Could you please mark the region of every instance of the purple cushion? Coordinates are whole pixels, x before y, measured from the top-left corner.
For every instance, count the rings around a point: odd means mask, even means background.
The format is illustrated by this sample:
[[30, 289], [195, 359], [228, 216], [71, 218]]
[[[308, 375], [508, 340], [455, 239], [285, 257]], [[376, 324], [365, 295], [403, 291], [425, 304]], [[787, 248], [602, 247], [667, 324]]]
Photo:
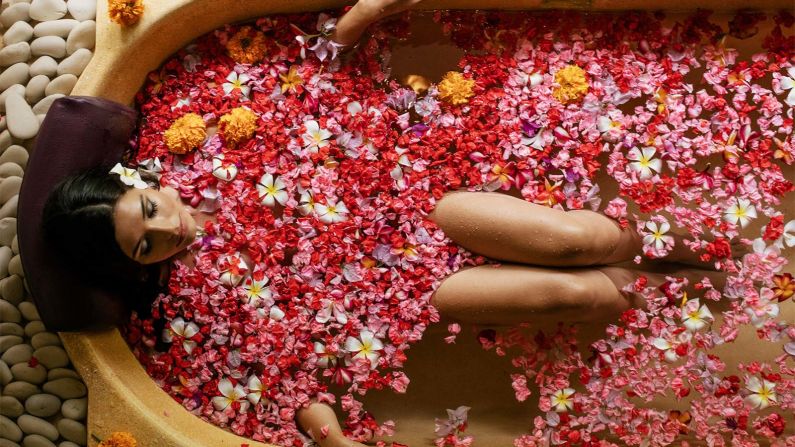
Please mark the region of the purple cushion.
[[137, 116], [135, 110], [121, 104], [100, 98], [72, 96], [55, 100], [42, 124], [22, 182], [18, 208], [18, 239], [22, 262], [28, 286], [43, 322], [49, 331], [64, 331], [85, 329], [117, 322], [123, 309], [120, 298], [107, 291], [92, 287], [60, 261], [53, 248], [45, 246], [42, 231], [42, 211], [48, 195], [59, 182], [68, 176], [100, 164], [114, 164], [122, 159], [122, 155], [130, 149], [130, 138], [135, 127]]

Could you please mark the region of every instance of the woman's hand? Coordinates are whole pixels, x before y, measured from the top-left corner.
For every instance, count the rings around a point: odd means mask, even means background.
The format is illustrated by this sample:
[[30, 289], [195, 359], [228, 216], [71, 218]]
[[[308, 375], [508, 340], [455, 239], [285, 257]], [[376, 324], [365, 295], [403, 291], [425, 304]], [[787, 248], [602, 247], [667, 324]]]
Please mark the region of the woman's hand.
[[370, 24], [385, 17], [405, 10], [421, 2], [423, 0], [360, 0], [347, 13], [340, 18], [331, 39], [336, 42], [344, 46], [352, 46], [357, 43], [361, 35]]

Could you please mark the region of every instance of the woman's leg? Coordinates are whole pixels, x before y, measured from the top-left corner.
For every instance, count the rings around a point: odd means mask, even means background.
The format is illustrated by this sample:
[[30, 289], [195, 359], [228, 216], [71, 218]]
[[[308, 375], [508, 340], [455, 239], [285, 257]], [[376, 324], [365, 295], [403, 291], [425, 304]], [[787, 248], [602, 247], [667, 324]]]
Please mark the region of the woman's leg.
[[586, 210], [564, 211], [530, 203], [518, 198], [495, 192], [454, 192], [446, 195], [440, 200], [429, 217], [455, 242], [474, 252], [496, 259], [527, 264], [553, 266], [582, 266], [614, 263], [630, 260], [641, 252], [642, 243], [640, 237], [634, 229], [622, 230], [616, 222], [601, 214]]
[[433, 295], [431, 302], [445, 316], [464, 322], [497, 325], [514, 325], [519, 323], [547, 321], [551, 318], [573, 322], [600, 321], [614, 318], [633, 304], [616, 287], [609, 277], [597, 269], [563, 269], [557, 270], [514, 264], [484, 265], [461, 270], [445, 279]]

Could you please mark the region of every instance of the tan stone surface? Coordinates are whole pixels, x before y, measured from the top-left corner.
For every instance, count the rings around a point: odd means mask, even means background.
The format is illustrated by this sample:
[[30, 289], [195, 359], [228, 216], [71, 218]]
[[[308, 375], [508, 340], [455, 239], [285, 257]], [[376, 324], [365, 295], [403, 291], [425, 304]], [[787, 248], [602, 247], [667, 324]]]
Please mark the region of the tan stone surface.
[[[412, 382], [406, 395], [396, 395], [390, 391], [370, 393], [365, 399], [367, 406], [379, 420], [394, 419], [398, 424], [395, 440], [412, 446], [429, 445], [433, 437], [433, 418], [445, 416], [444, 409], [471, 405], [469, 433], [475, 435], [477, 445], [510, 446], [514, 438], [529, 429], [536, 406], [534, 397], [522, 404], [514, 400], [509, 377], [513, 369], [508, 359], [483, 350], [475, 343], [470, 327], [464, 327], [456, 345], [444, 345], [446, 321], [429, 328], [423, 340], [409, 352], [406, 370]], [[98, 444], [92, 434], [102, 439], [114, 431], [131, 431], [142, 446], [239, 446], [246, 443], [253, 447], [266, 445], [239, 437], [198, 419], [173, 400], [150, 379], [116, 330], [99, 333], [61, 333], [64, 344], [89, 389], [89, 446]], [[146, 10], [140, 22], [131, 28], [121, 28], [107, 19], [107, 1], [99, 0], [97, 15], [97, 39], [95, 55], [72, 94], [100, 96], [129, 104], [150, 70], [157, 68], [163, 60], [193, 39], [224, 24], [273, 13], [323, 9], [345, 4], [339, 1], [277, 0], [187, 0], [145, 1]], [[404, 63], [395, 72], [423, 74], [435, 80], [457, 60], [456, 50], [421, 35], [410, 46], [395, 51], [395, 60]], [[646, 2], [629, 0], [619, 1], [492, 0], [430, 1], [422, 5], [428, 9], [460, 7], [548, 8], [566, 6], [607, 10], [646, 6]], [[731, 369], [751, 353], [754, 359], [771, 358], [782, 351], [780, 345], [756, 343], [749, 327], [741, 340], [721, 352]], [[698, 3], [705, 8], [734, 9], [748, 4], [737, 0], [706, 0]], [[594, 339], [604, 331], [604, 324], [581, 328], [585, 339]], [[755, 2], [756, 7], [791, 7], [791, 1], [766, 0]], [[782, 311], [782, 318], [795, 319], [795, 306], [790, 302]], [[673, 408], [687, 404], [661, 400], [649, 405]], [[669, 1], [664, 4], [674, 9], [691, 6], [690, 2]], [[786, 210], [787, 219], [795, 218], [795, 207], [791, 203]], [[793, 424], [788, 420], [788, 432], [792, 432]], [[791, 168], [787, 177], [795, 178]]]

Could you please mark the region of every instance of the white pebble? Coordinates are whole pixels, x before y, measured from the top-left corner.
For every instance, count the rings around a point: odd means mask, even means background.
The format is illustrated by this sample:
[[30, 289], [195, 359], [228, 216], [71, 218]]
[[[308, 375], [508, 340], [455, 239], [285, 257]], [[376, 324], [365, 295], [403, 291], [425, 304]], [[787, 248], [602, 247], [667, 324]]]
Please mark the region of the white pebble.
[[29, 301], [23, 301], [18, 306], [20, 311], [25, 318], [29, 321], [41, 320], [41, 319], [37, 310], [35, 304]]
[[96, 30], [96, 22], [92, 20], [88, 20], [83, 22], [82, 22], [71, 31], [66, 41], [66, 53], [72, 55], [77, 49], [84, 48], [93, 50], [95, 46]]
[[[19, 323], [21, 320], [21, 314], [14, 304], [12, 304], [5, 300], [0, 300], [0, 322], [8, 322]], [[4, 352], [4, 350], [1, 351]]]
[[56, 59], [63, 58], [66, 54], [66, 43], [63, 38], [56, 36], [44, 36], [37, 38], [30, 44], [31, 54], [34, 56], [50, 56]]
[[80, 381], [73, 378], [62, 378], [54, 380], [48, 382], [43, 385], [43, 389], [47, 392], [55, 395], [63, 399], [71, 399], [85, 396], [87, 391], [85, 385]]
[[[0, 323], [0, 334], [7, 335], [16, 335], [22, 337], [24, 336], [24, 331], [20, 324], [7, 322], [8, 323]], [[0, 253], [2, 253], [3, 248], [9, 248], [7, 247], [0, 247]]]
[[79, 23], [77, 20], [71, 19], [62, 19], [51, 21], [38, 23], [33, 29], [33, 34], [35, 37], [48, 36], [56, 36], [66, 38], [74, 27]]
[[57, 74], [58, 62], [50, 56], [42, 56], [37, 59], [30, 65], [29, 72], [29, 76], [44, 75], [49, 77], [53, 77]]
[[78, 373], [72, 369], [66, 368], [54, 368], [48, 372], [48, 381], [52, 381], [63, 378], [73, 378], [78, 380], [82, 380], [81, 379]]
[[17, 215], [18, 201], [18, 195], [15, 195], [0, 208], [0, 219], [6, 217], [14, 217]]
[[78, 79], [75, 75], [66, 73], [52, 80], [46, 88], [44, 93], [48, 96], [57, 93], [65, 95], [69, 95], [76, 84]]
[[[7, 246], [2, 246], [0, 249], [0, 279], [5, 279], [8, 275], [8, 266], [7, 264], [10, 260], [13, 254], [11, 248]], [[0, 323], [0, 325], [5, 324], [15, 324], [13, 323]], [[5, 331], [0, 331], [0, 333], [7, 334]], [[23, 335], [21, 334], [13, 334], [7, 333], [13, 335]]]
[[[5, 245], [10, 245], [6, 242], [11, 242], [17, 234], [17, 217], [11, 217], [4, 219], [0, 220], [0, 244]], [[0, 165], [0, 167], [7, 166], [15, 166], [21, 170], [23, 169], [18, 166], [11, 163], [4, 165]]]
[[14, 397], [10, 396], [2, 396], [0, 399], [0, 414], [13, 418], [16, 418], [24, 412], [24, 408], [20, 401]]
[[25, 63], [21, 62], [10, 66], [0, 73], [0, 91], [5, 90], [15, 84], [19, 84], [23, 85], [26, 84], [30, 76], [29, 71], [29, 66]]
[[21, 381], [15, 381], [6, 385], [3, 389], [3, 395], [6, 395], [14, 397], [21, 401], [26, 400], [30, 395], [36, 394], [40, 392], [40, 390], [37, 386], [27, 382]]
[[76, 420], [84, 420], [87, 415], [87, 398], [82, 398], [80, 399], [69, 399], [64, 401], [61, 407], [61, 411], [64, 416], [71, 419]]
[[[33, 337], [38, 334], [46, 330], [44, 325], [42, 321], [31, 321], [26, 324], [24, 330], [25, 328], [25, 334], [29, 337]], [[32, 343], [32, 338], [31, 341]]]
[[96, 0], [67, 0], [67, 7], [70, 14], [76, 19], [81, 21], [92, 20], [96, 18], [96, 12], [97, 4]]
[[[0, 183], [0, 203], [5, 203], [12, 197], [20, 192], [21, 182], [22, 184], [22, 178], [17, 176], [14, 176], [3, 179]], [[21, 146], [13, 145], [7, 149], [7, 151]]]
[[46, 97], [38, 102], [32, 109], [33, 113], [38, 115], [41, 114], [45, 114], [49, 109], [52, 104], [52, 102], [59, 98], [65, 96], [61, 94], [53, 94]]
[[55, 415], [59, 410], [61, 406], [61, 402], [59, 398], [50, 394], [43, 393], [41, 394], [36, 394], [29, 397], [25, 402], [25, 408], [27, 412], [35, 416], [45, 418]]
[[[7, 349], [0, 359], [8, 365], [14, 365], [20, 363], [27, 363], [33, 355], [33, 348], [27, 344], [18, 344]], [[3, 334], [6, 335], [13, 335], [11, 334]]]
[[[30, 343], [34, 349], [37, 349], [49, 346], [62, 346], [61, 340], [57, 334], [50, 332], [43, 331], [38, 333], [31, 337]], [[53, 367], [48, 369], [55, 368]]]
[[58, 346], [47, 346], [37, 349], [32, 355], [43, 365], [48, 369], [63, 367], [67, 366], [69, 363], [69, 358], [65, 350]]
[[22, 447], [55, 447], [54, 443], [43, 436], [36, 434], [31, 434], [26, 436], [23, 440]]
[[17, 275], [11, 275], [0, 280], [0, 293], [3, 299], [15, 305], [21, 304], [24, 296], [24, 284], [21, 277]]
[[0, 66], [5, 67], [21, 62], [25, 62], [31, 57], [31, 49], [28, 42], [19, 42], [8, 45], [0, 51]]
[[58, 430], [62, 437], [69, 441], [76, 442], [85, 442], [87, 436], [86, 427], [83, 423], [67, 418], [63, 418], [56, 423], [57, 430]]
[[[0, 152], [1, 152], [11, 146], [12, 142], [11, 133], [7, 129], [1, 132], [0, 133]], [[23, 89], [22, 94], [24, 94], [24, 90]], [[3, 106], [3, 111], [5, 110]]]
[[29, 14], [30, 4], [26, 3], [21, 3], [10, 6], [0, 14], [0, 24], [2, 24], [4, 28], [8, 29], [13, 24], [20, 21], [28, 22], [30, 18]]
[[9, 45], [30, 40], [33, 35], [33, 27], [28, 23], [24, 21], [18, 21], [5, 31], [3, 38], [5, 44]]
[[76, 76], [80, 75], [89, 63], [92, 57], [92, 52], [87, 49], [78, 49], [73, 54], [62, 60], [58, 66], [58, 76], [66, 73], [70, 73]]
[[[14, 163], [3, 163], [0, 167], [0, 178], [5, 178], [11, 176], [20, 176], [24, 175], [24, 172], [20, 166]], [[10, 139], [10, 134], [8, 134], [8, 135]], [[0, 219], [0, 222], [2, 222], [2, 219]]]
[[23, 338], [15, 335], [0, 335], [0, 353], [5, 353], [9, 349], [14, 346], [21, 344], [23, 342]]
[[19, 255], [15, 255], [9, 262], [8, 269], [10, 275], [17, 275], [24, 278], [24, 273], [21, 261], [21, 257]]
[[27, 434], [38, 434], [43, 436], [52, 441], [58, 440], [58, 431], [53, 424], [50, 423], [43, 419], [31, 415], [23, 414], [17, 420], [17, 424], [22, 431]]
[[18, 241], [17, 237], [15, 235], [14, 238], [12, 240], [11, 248], [13, 253], [15, 254], [19, 254]]
[[[20, 84], [14, 84], [9, 87], [4, 91], [0, 95], [0, 112], [5, 113], [5, 100], [7, 96], [13, 93], [19, 94], [20, 96], [24, 96], [26, 89], [24, 85]], [[7, 147], [11, 145], [10, 140], [10, 134], [8, 135], [9, 141]], [[0, 143], [0, 147], [6, 143], [4, 142]], [[6, 126], [7, 128], [7, 120], [5, 120]], [[6, 132], [5, 128], [2, 132]], [[1, 133], [0, 137], [2, 137]]]
[[19, 426], [15, 422], [8, 418], [4, 416], [0, 415], [0, 433], [2, 433], [3, 437], [12, 441], [19, 442], [22, 438], [22, 432]]
[[[28, 151], [24, 147], [17, 145], [12, 145], [1, 154], [0, 155], [0, 164], [7, 162], [11, 162], [16, 164], [23, 168], [26, 168], [29, 157]], [[8, 199], [0, 195], [0, 203]], [[15, 194], [20, 190], [17, 187]]]
[[11, 366], [11, 370], [12, 374], [16, 380], [22, 381], [36, 385], [39, 385], [45, 382], [47, 378], [47, 371], [45, 367], [39, 364], [33, 367], [28, 365], [28, 363], [19, 363]]
[[8, 365], [4, 362], [0, 360], [0, 383], [3, 387], [13, 380], [13, 376]]
[[50, 81], [48, 77], [44, 75], [38, 75], [31, 78], [26, 87], [25, 96], [26, 102], [34, 104], [42, 98], [44, 97], [45, 91]]
[[6, 109], [8, 124], [8, 129], [12, 135], [16, 138], [24, 140], [32, 138], [38, 133], [39, 128], [39, 124], [30, 106], [22, 96], [15, 94], [11, 94], [6, 97]]
[[60, 19], [67, 13], [67, 4], [62, 0], [33, 0], [30, 5], [29, 15], [33, 19], [41, 22]]

